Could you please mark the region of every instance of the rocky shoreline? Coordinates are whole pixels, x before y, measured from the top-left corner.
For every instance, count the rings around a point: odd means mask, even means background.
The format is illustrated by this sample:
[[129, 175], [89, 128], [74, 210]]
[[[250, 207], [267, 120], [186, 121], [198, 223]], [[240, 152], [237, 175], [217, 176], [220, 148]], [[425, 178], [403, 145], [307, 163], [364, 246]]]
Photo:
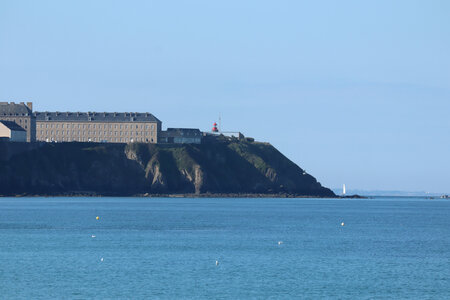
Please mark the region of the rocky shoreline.
[[16, 197], [18, 198], [23, 197], [126, 197], [149, 198], [320, 198], [349, 199], [368, 199], [368, 197], [358, 195], [340, 196], [312, 196], [292, 194], [247, 194], [215, 194], [211, 193], [197, 194], [149, 194], [151, 193], [126, 195], [118, 194], [100, 194], [93, 192], [77, 192], [77, 193], [33, 194], [0, 194], [0, 198], [11, 197], [11, 198]]

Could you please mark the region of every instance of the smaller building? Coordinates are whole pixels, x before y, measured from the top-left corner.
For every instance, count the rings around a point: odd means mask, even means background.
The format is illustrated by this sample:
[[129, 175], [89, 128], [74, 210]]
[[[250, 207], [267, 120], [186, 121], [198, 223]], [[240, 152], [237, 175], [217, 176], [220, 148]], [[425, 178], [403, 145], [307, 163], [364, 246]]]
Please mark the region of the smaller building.
[[159, 143], [182, 144], [201, 144], [202, 138], [202, 133], [199, 129], [187, 128], [169, 128], [165, 131], [161, 131], [159, 140], [158, 141]]
[[32, 102], [27, 102], [26, 104], [23, 102], [18, 103], [12, 102], [0, 102], [0, 121], [13, 121], [26, 131], [27, 139], [28, 142], [34, 142], [36, 139], [36, 118], [33, 116], [32, 111], [33, 106]]
[[23, 129], [23, 128], [14, 122], [12, 121], [0, 121], [0, 137], [2, 140], [6, 139], [12, 142], [27, 142], [27, 131]]

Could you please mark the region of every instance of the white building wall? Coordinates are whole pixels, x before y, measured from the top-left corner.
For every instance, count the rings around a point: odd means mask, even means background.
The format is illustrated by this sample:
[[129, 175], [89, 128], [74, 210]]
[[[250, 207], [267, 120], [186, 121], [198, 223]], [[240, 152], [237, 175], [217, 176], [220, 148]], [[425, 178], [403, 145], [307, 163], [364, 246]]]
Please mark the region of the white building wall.
[[8, 127], [1, 123], [0, 124], [0, 137], [5, 137], [10, 138], [11, 136], [11, 131]]

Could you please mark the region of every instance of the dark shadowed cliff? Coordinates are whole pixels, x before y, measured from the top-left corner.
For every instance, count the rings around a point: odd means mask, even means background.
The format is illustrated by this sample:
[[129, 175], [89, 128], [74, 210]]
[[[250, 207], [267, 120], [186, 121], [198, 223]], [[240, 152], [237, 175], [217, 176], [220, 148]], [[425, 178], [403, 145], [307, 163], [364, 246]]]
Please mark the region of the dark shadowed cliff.
[[308, 174], [269, 144], [243, 141], [224, 141], [197, 145], [160, 145], [135, 143], [126, 145], [122, 144], [69, 143], [52, 144], [0, 143], [0, 195], [59, 195], [82, 194], [107, 195], [168, 194], [287, 194], [301, 196], [335, 196], [332, 191], [321, 186], [314, 177]]

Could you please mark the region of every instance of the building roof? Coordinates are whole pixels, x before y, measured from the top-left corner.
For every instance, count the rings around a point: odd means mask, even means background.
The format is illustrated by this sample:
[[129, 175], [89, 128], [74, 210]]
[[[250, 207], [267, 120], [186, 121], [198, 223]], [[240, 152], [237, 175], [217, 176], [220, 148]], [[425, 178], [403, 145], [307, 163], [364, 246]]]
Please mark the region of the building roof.
[[80, 122], [146, 122], [162, 122], [153, 115], [149, 113], [110, 112], [44, 112], [35, 112], [32, 114], [36, 117], [36, 121], [57, 121]]
[[22, 102], [20, 103], [9, 102], [11, 103], [5, 102], [0, 102], [0, 115], [30, 115], [32, 112], [30, 108]]
[[8, 128], [12, 131], [26, 131], [23, 128], [14, 122], [12, 121], [6, 121], [0, 120], [0, 123], [7, 127]]

